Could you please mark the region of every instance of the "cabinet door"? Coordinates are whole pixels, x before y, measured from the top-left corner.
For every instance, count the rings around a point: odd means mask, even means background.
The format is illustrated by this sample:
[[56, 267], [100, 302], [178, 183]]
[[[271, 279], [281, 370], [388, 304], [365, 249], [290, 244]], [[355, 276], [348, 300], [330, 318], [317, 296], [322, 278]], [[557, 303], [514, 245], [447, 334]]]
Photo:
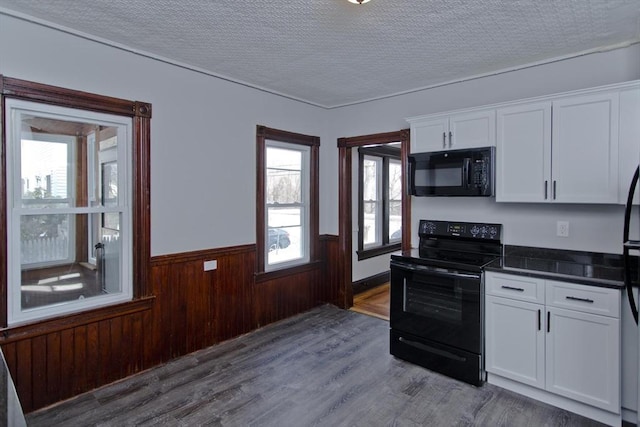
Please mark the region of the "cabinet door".
[[552, 159], [552, 197], [554, 201], [576, 203], [617, 203], [618, 199], [618, 93], [605, 93], [572, 97], [553, 102]]
[[[638, 160], [640, 157], [640, 87], [624, 90], [620, 92], [620, 98], [619, 113], [620, 117], [619, 124], [619, 174], [620, 178], [619, 185], [620, 190], [619, 195], [619, 204], [626, 204], [629, 188], [633, 174], [638, 165]], [[637, 206], [640, 202], [640, 192], [637, 188], [633, 203]]]
[[415, 153], [445, 150], [448, 146], [448, 118], [444, 117], [444, 118], [429, 119], [422, 121], [418, 121], [411, 124], [411, 152]]
[[544, 388], [544, 364], [545, 358], [543, 305], [536, 304], [487, 295], [485, 300], [486, 304], [485, 326], [486, 362], [486, 371], [498, 375], [540, 388]]
[[496, 143], [495, 110], [486, 110], [482, 111], [453, 115], [449, 117], [449, 122], [450, 138], [448, 148], [457, 149], [476, 147], [495, 146]]
[[551, 102], [546, 102], [521, 105], [497, 109], [497, 145], [496, 156], [497, 160], [496, 177], [496, 202], [542, 202], [549, 199], [549, 188], [551, 177]]
[[620, 328], [619, 319], [557, 308], [548, 308], [548, 330], [546, 340], [546, 390], [616, 413], [620, 413]]

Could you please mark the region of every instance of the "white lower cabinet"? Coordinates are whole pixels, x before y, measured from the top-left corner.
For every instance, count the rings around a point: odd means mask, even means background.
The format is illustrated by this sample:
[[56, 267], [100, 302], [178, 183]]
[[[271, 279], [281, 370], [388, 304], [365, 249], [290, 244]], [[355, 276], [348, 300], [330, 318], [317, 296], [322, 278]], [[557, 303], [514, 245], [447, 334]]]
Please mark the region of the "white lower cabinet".
[[485, 279], [485, 366], [488, 375], [488, 381], [611, 425], [619, 425], [621, 408], [620, 397], [621, 382], [620, 365], [620, 297], [620, 290], [491, 272], [486, 272]]
[[537, 326], [541, 322], [544, 306], [505, 298], [487, 295], [486, 300], [486, 314], [485, 318], [486, 342], [486, 370], [535, 387], [544, 388], [545, 374], [544, 368], [545, 360], [544, 332]]
[[620, 326], [619, 319], [551, 307], [547, 311], [549, 324], [546, 339], [546, 364], [545, 388], [549, 391], [616, 413], [620, 413]]

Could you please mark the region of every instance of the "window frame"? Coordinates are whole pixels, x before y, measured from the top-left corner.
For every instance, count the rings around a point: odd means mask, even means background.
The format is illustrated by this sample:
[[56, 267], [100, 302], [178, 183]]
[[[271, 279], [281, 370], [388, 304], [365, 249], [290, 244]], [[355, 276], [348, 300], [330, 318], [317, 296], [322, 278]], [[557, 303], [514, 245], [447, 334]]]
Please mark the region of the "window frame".
[[[295, 266], [309, 262], [310, 258], [309, 249], [309, 238], [303, 232], [300, 237], [300, 241], [302, 249], [300, 257], [289, 260], [282, 261], [278, 263], [269, 264], [268, 260], [271, 253], [269, 242], [269, 228], [269, 214], [272, 209], [276, 210], [282, 208], [297, 208], [300, 212], [300, 217], [299, 226], [302, 231], [309, 229], [309, 216], [310, 206], [309, 193], [310, 181], [309, 177], [310, 157], [310, 147], [305, 145], [293, 144], [267, 139], [265, 141], [265, 154], [271, 148], [289, 151], [299, 153], [301, 161], [300, 171], [300, 201], [286, 204], [272, 203], [265, 199], [265, 225], [267, 228], [265, 242], [265, 271], [267, 272]], [[265, 167], [265, 184], [268, 183], [268, 175], [269, 167]], [[275, 228], [288, 228], [284, 226]]]
[[[80, 109], [57, 106], [10, 98], [5, 101], [6, 154], [7, 161], [5, 177], [7, 184], [7, 231], [11, 249], [7, 254], [7, 275], [9, 284], [7, 293], [8, 325], [18, 325], [129, 301], [133, 299], [131, 264], [131, 215], [132, 211], [131, 190], [133, 186], [131, 160], [132, 146], [132, 118]], [[47, 262], [48, 266], [75, 264], [79, 229], [75, 223], [87, 223], [93, 214], [99, 214], [103, 219], [106, 213], [118, 215], [121, 257], [117, 274], [120, 291], [87, 298], [67, 300], [26, 309], [22, 307], [21, 299], [24, 291], [21, 277], [24, 265], [18, 248], [22, 248], [20, 230], [22, 218], [39, 214], [39, 209], [25, 207], [21, 186], [22, 168], [22, 124], [17, 119], [30, 115], [62, 122], [72, 120], [94, 125], [114, 127], [119, 141], [115, 158], [121, 169], [117, 175], [119, 195], [115, 204], [107, 205], [103, 203], [99, 206], [93, 206], [89, 203], [76, 203], [81, 197], [76, 191], [86, 186], [77, 176], [77, 169], [81, 173], [86, 169], [89, 158], [86, 150], [80, 148], [82, 136], [74, 136], [74, 142], [67, 142], [67, 206], [46, 209], [46, 215], [67, 215], [69, 223], [69, 255], [67, 259]], [[87, 243], [91, 232], [87, 229], [87, 235], [79, 239]], [[79, 220], [83, 215], [87, 215], [86, 220]], [[29, 264], [29, 269], [39, 267]], [[54, 136], [51, 140], [59, 139]]]
[[[403, 239], [391, 240], [389, 234], [389, 224], [390, 220], [389, 207], [390, 203], [389, 194], [389, 164], [391, 160], [399, 162], [402, 168], [401, 152], [400, 147], [392, 148], [387, 144], [383, 145], [358, 146], [358, 248], [356, 252], [359, 260], [363, 260], [399, 250]], [[378, 236], [375, 243], [364, 244], [364, 229], [365, 225], [364, 212], [364, 162], [366, 158], [379, 159], [377, 163], [381, 165], [381, 170], [377, 171], [377, 181], [380, 209], [380, 217], [376, 224], [380, 228], [375, 231]]]
[[[303, 270], [318, 262], [319, 248], [319, 153], [320, 138], [266, 127], [259, 124], [256, 129], [256, 212], [256, 281], [267, 280], [284, 272], [288, 274], [299, 270]], [[293, 146], [297, 145], [308, 148], [309, 154], [309, 170], [305, 172], [308, 176], [309, 188], [306, 193], [308, 201], [307, 216], [308, 226], [304, 235], [307, 242], [308, 252], [304, 258], [290, 262], [285, 262], [268, 266], [268, 251], [267, 244], [268, 240], [266, 186], [266, 151], [270, 141], [274, 142], [273, 147], [279, 143]]]
[[[363, 194], [359, 199], [359, 209], [360, 215], [364, 217], [365, 213], [365, 206], [371, 204], [375, 204], [374, 212], [375, 218], [375, 233], [374, 241], [370, 243], [365, 242], [365, 235], [364, 231], [366, 227], [364, 219], [358, 222], [363, 224], [359, 228], [362, 232], [362, 248], [365, 250], [379, 246], [383, 243], [384, 225], [386, 221], [385, 214], [384, 169], [385, 165], [383, 156], [375, 155], [366, 153], [359, 150], [359, 169], [360, 173], [358, 194]], [[365, 200], [365, 184], [364, 173], [366, 169], [365, 164], [367, 161], [375, 163], [375, 199], [369, 199]]]
[[[106, 311], [111, 312], [121, 311], [126, 312], [131, 310], [132, 305], [139, 306], [137, 300], [149, 301], [150, 293], [149, 281], [150, 271], [150, 134], [151, 104], [137, 101], [132, 101], [17, 79], [0, 75], [0, 98], [2, 121], [2, 148], [4, 154], [7, 148], [6, 119], [6, 99], [25, 100], [57, 107], [76, 109], [127, 117], [131, 118], [131, 126], [132, 144], [130, 154], [130, 159], [132, 170], [131, 200], [132, 248], [130, 260], [132, 275], [131, 285], [133, 289], [132, 300], [124, 303], [120, 302], [100, 307], [89, 307], [74, 313], [61, 313], [60, 317], [85, 316], [89, 313]], [[0, 257], [3, 261], [0, 266], [0, 327], [8, 328], [8, 298], [9, 282], [7, 266], [8, 245], [7, 218], [7, 158], [3, 154], [0, 164], [0, 221], [3, 225], [0, 229]], [[29, 320], [24, 323], [47, 323], [52, 317]], [[10, 327], [21, 325], [16, 323]]]
[[[62, 143], [66, 145], [67, 157], [67, 197], [64, 199], [38, 199], [39, 204], [55, 204], [59, 202], [71, 202], [71, 195], [76, 185], [76, 177], [72, 170], [71, 165], [76, 154], [76, 148], [77, 140], [66, 135], [55, 135], [51, 134], [50, 141], [45, 141], [40, 137], [33, 138], [34, 141]], [[70, 239], [68, 245], [68, 258], [30, 263], [29, 264], [31, 268], [49, 267], [69, 263], [75, 256], [75, 246]], [[70, 214], [65, 214], [68, 216], [70, 235], [75, 233], [75, 217]], [[22, 203], [27, 205], [30, 203], [23, 198]], [[22, 157], [22, 148], [16, 150]], [[6, 155], [10, 157], [9, 150], [7, 146]], [[9, 177], [6, 178], [7, 182], [10, 181]], [[10, 126], [4, 126], [8, 129]]]

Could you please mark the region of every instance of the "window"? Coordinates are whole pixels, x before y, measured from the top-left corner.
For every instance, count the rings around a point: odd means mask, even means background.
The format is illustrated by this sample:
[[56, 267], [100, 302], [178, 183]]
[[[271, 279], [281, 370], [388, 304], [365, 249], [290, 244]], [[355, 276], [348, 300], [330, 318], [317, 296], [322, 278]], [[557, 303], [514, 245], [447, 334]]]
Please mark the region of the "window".
[[0, 279], [3, 289], [0, 316], [3, 326], [10, 326], [125, 302], [146, 295], [149, 257], [148, 164], [149, 138], [150, 105], [52, 87], [0, 76], [3, 92], [6, 162], [3, 181], [6, 197], [3, 202], [2, 217], [7, 221], [0, 234], [6, 242], [6, 261]]
[[364, 259], [399, 249], [402, 236], [402, 165], [400, 159], [400, 143], [370, 146], [359, 147], [359, 178], [358, 182], [359, 206], [358, 259]]
[[[39, 105], [28, 101], [10, 99], [6, 102], [8, 118], [7, 139], [7, 205], [8, 240], [12, 249], [8, 254], [9, 294], [8, 319], [10, 324], [52, 316], [109, 303], [130, 300], [132, 296], [130, 259], [131, 255], [131, 135], [132, 119], [111, 115]], [[91, 163], [107, 155], [112, 161]], [[113, 135], [106, 139], [101, 138], [105, 134]]]
[[257, 131], [258, 161], [258, 209], [257, 228], [259, 261], [258, 259], [258, 272], [268, 272], [307, 264], [314, 260], [318, 235], [317, 170], [319, 138], [270, 129], [259, 126]]

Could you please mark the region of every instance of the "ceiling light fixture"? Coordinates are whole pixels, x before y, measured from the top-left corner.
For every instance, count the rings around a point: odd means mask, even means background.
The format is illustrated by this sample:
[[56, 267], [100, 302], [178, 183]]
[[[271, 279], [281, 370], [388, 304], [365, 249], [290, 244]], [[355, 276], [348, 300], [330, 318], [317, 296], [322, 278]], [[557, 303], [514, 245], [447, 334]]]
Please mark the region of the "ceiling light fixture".
[[356, 4], [361, 4], [359, 5], [366, 3], [367, 3], [371, 0], [347, 0], [350, 2]]

